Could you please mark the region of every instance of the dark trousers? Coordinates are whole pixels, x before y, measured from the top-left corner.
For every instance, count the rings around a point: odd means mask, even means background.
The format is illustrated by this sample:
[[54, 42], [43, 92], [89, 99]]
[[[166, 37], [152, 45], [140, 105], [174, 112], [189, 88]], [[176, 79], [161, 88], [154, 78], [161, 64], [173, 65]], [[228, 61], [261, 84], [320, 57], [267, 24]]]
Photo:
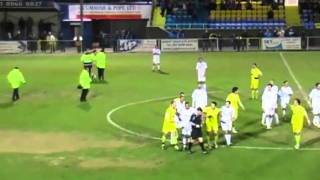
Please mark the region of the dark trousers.
[[84, 68], [88, 71], [90, 76], [91, 76], [92, 64], [93, 63], [84, 63]]
[[98, 79], [100, 80], [104, 80], [104, 70], [106, 69], [102, 68], [97, 68], [98, 72]]
[[19, 94], [19, 90], [20, 89], [17, 88], [13, 89], [12, 100], [12, 101], [16, 101], [20, 98]]
[[81, 102], [85, 102], [86, 100], [86, 98], [89, 92], [89, 89], [82, 89], [81, 96], [80, 95], [80, 100]]

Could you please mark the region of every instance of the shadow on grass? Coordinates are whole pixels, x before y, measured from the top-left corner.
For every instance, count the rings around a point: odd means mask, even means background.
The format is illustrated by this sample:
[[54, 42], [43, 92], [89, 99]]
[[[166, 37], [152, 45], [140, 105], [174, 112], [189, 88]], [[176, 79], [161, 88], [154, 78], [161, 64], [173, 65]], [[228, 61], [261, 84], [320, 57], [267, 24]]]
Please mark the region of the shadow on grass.
[[305, 143], [302, 144], [305, 146], [307, 146], [315, 144], [319, 142], [320, 142], [320, 137], [315, 137], [317, 138], [314, 138], [305, 142]]
[[109, 84], [109, 82], [105, 80], [102, 81], [96, 80], [91, 83], [93, 84]]
[[83, 103], [80, 103], [77, 107], [81, 109], [82, 110], [87, 112], [91, 110], [92, 106], [91, 107], [90, 103], [86, 102], [81, 102]]
[[11, 107], [13, 107], [14, 103], [10, 101], [11, 102], [0, 103], [0, 108], [3, 109], [7, 109]]
[[160, 73], [158, 74], [165, 75], [169, 75], [169, 73], [164, 71], [160, 71], [162, 70], [158, 71]]

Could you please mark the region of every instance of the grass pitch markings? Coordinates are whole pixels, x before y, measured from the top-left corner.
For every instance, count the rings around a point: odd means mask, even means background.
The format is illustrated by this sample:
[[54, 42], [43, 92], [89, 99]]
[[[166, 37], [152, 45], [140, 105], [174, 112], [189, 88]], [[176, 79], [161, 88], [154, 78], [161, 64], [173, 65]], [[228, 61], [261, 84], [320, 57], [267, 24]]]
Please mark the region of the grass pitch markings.
[[[128, 129], [120, 125], [113, 121], [111, 117], [113, 113], [127, 107], [141, 104], [159, 101], [171, 99], [177, 97], [175, 96], [169, 96], [167, 97], [155, 98], [134, 102], [129, 103], [122, 105], [121, 105], [109, 111], [106, 116], [107, 122], [116, 128], [128, 134], [139, 137], [160, 141], [161, 139], [158, 137], [153, 136], [146, 134], [145, 134]], [[287, 151], [291, 151], [296, 150], [292, 147], [277, 147], [249, 146], [241, 145], [243, 146], [234, 145], [236, 146], [231, 146], [232, 149], [236, 149], [255, 150], [274, 150]], [[297, 151], [320, 151], [320, 148], [302, 148]], [[211, 91], [207, 93], [213, 93], [216, 91]], [[220, 146], [223, 147], [227, 147], [225, 146]]]
[[311, 107], [311, 102], [309, 101], [307, 93], [306, 93], [300, 83], [297, 79], [290, 66], [288, 62], [287, 63], [287, 59], [284, 56], [282, 52], [278, 53], [280, 54], [281, 59], [289, 73], [292, 78], [296, 84], [299, 90], [303, 96], [303, 97], [310, 107]]

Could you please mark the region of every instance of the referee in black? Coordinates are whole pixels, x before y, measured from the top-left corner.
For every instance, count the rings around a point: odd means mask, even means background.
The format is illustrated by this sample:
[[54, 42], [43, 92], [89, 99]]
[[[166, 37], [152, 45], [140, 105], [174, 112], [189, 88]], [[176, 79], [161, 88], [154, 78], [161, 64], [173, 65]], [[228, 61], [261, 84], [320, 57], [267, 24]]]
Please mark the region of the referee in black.
[[196, 114], [193, 114], [190, 119], [192, 127], [191, 135], [192, 139], [190, 143], [189, 141], [189, 152], [192, 153], [193, 153], [192, 148], [193, 143], [196, 141], [198, 141], [201, 148], [203, 154], [207, 154], [207, 152], [205, 148], [204, 147], [203, 139], [202, 130], [203, 113], [201, 108], [199, 107], [197, 110]]

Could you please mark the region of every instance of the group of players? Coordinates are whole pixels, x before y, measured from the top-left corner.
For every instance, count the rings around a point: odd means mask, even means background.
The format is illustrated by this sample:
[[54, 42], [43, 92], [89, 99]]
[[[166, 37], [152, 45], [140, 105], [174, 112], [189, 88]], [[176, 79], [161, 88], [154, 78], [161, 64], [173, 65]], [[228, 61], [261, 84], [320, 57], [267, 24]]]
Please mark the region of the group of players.
[[[240, 99], [238, 87], [233, 87], [226, 99], [225, 104], [219, 109], [217, 102], [213, 101], [208, 105], [208, 100], [206, 84], [206, 77], [207, 63], [200, 57], [196, 65], [197, 76], [199, 85], [192, 93], [192, 104], [185, 101], [185, 95], [182, 91], [177, 98], [171, 101], [169, 106], [166, 110], [162, 130], [162, 149], [166, 149], [167, 138], [170, 137], [170, 145], [177, 150], [181, 150], [178, 139], [182, 139], [182, 149], [192, 153], [192, 145], [197, 142], [200, 146], [203, 153], [207, 154], [207, 149], [218, 148], [219, 130], [219, 126], [222, 129], [227, 147], [232, 144], [231, 138], [233, 133], [238, 133], [234, 126], [238, 116], [239, 108], [246, 110]], [[289, 106], [291, 110], [291, 123], [295, 141], [294, 149], [299, 149], [301, 140], [301, 132], [304, 126], [304, 121], [311, 125], [306, 109], [301, 105], [301, 99], [295, 98], [290, 106], [290, 103], [294, 92], [286, 79], [283, 83], [280, 89], [275, 85], [272, 79], [266, 86], [261, 97], [262, 103], [261, 102], [262, 113], [261, 124], [268, 130], [272, 129], [273, 120], [279, 125], [279, 117], [277, 113], [278, 103], [280, 103], [283, 119], [288, 115]], [[320, 83], [316, 83], [315, 87], [309, 95], [313, 116], [313, 125], [320, 128]], [[251, 82], [250, 88], [251, 90], [251, 100], [259, 99], [259, 85], [260, 79], [263, 74], [255, 62], [250, 70]], [[152, 70], [160, 70], [160, 49], [156, 46], [153, 50], [153, 66]], [[206, 146], [204, 145], [203, 132], [202, 128], [205, 128], [206, 134]]]
[[[83, 68], [80, 74], [79, 79], [79, 83], [78, 88], [81, 89], [80, 102], [86, 102], [88, 93], [91, 86], [92, 81], [95, 80], [102, 82], [105, 82], [106, 57], [106, 55], [103, 47], [102, 49], [86, 50], [81, 56], [80, 60], [83, 64]], [[13, 91], [12, 92], [12, 102], [16, 102], [20, 99], [19, 90], [22, 85], [26, 83], [25, 77], [19, 68], [20, 67], [15, 67], [7, 74], [7, 79]], [[97, 71], [98, 77], [96, 75], [92, 70], [93, 66], [95, 66]]]

